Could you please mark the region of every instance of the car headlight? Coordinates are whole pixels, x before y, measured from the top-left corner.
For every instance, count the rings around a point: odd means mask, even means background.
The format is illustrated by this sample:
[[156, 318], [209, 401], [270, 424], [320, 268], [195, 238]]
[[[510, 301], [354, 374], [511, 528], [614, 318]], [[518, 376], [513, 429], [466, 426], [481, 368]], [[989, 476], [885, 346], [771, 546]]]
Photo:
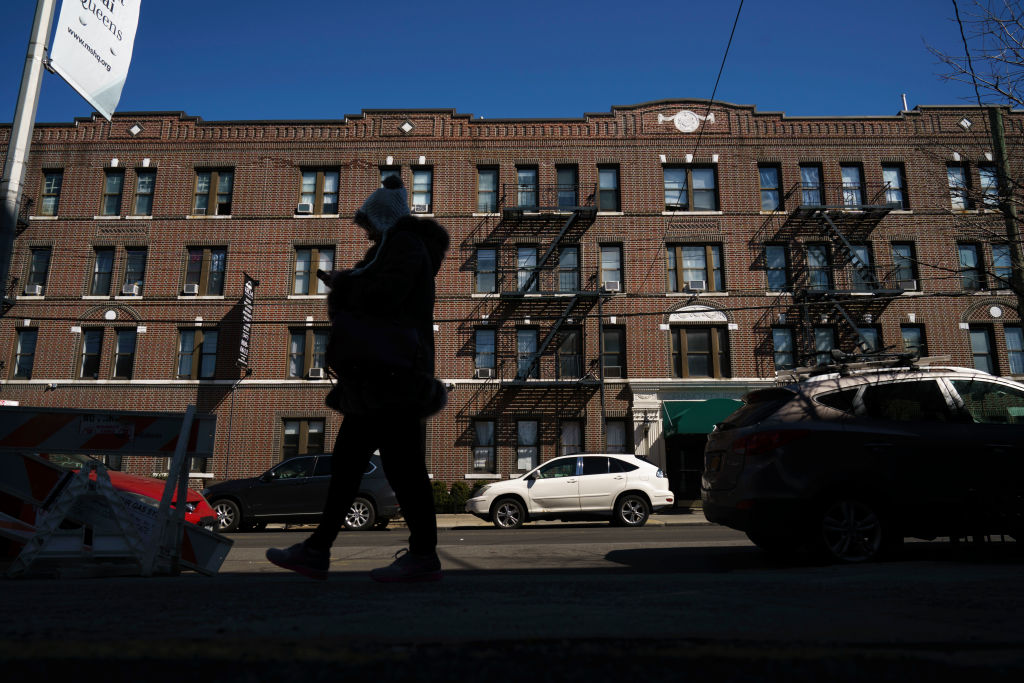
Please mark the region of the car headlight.
[[659, 468], [656, 472], [656, 477], [659, 478], [664, 478], [665, 476], [664, 472]]
[[480, 497], [494, 485], [488, 484], [479, 488], [475, 493], [473, 497]]

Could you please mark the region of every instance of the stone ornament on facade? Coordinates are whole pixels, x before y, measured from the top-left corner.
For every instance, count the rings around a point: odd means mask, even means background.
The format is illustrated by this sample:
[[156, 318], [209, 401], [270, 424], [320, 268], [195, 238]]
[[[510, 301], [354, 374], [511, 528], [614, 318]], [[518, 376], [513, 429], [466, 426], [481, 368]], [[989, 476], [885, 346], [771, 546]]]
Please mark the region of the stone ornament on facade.
[[670, 116], [658, 114], [658, 123], [661, 124], [671, 121], [680, 132], [689, 133], [696, 131], [699, 127], [702, 120], [708, 123], [715, 123], [714, 113], [710, 113], [706, 116], [700, 115], [688, 110], [682, 110], [675, 114]]

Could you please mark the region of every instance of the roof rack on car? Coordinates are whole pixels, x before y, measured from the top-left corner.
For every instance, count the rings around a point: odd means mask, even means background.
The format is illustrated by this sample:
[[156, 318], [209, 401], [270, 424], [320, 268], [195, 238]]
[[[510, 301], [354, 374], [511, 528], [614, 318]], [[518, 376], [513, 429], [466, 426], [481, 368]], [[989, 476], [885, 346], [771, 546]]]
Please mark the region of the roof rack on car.
[[801, 381], [816, 376], [831, 374], [846, 376], [858, 371], [897, 368], [917, 369], [938, 364], [947, 364], [952, 360], [949, 355], [920, 357], [916, 352], [897, 353], [851, 354], [833, 348], [831, 354], [833, 362], [806, 367], [802, 367], [777, 372], [776, 384], [784, 384]]

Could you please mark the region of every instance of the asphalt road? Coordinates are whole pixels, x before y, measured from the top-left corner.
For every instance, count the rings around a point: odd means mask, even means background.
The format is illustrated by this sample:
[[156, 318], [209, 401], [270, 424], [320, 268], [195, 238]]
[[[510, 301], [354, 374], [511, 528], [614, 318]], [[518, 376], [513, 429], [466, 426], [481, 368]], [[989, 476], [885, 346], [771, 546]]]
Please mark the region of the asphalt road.
[[265, 547], [298, 542], [307, 532], [240, 533], [220, 575], [76, 580], [22, 580], [0, 582], [6, 619], [0, 624], [0, 657], [8, 680], [74, 675], [85, 662], [102, 662], [107, 680], [166, 680], [183, 677], [217, 680], [408, 680], [567, 681], [658, 676], [723, 680], [894, 681], [947, 679], [952, 675], [977, 680], [1020, 680], [1024, 672], [1024, 558], [1014, 543], [962, 549], [946, 543], [913, 543], [899, 560], [858, 566], [823, 566], [812, 563], [775, 565], [737, 533], [709, 525], [620, 529], [600, 524], [535, 526], [512, 531], [476, 527], [441, 530], [439, 549], [447, 573], [442, 583], [395, 586], [375, 584], [365, 574], [405, 544], [405, 529], [342, 534], [335, 546], [330, 580], [318, 583], [274, 568], [262, 558]]

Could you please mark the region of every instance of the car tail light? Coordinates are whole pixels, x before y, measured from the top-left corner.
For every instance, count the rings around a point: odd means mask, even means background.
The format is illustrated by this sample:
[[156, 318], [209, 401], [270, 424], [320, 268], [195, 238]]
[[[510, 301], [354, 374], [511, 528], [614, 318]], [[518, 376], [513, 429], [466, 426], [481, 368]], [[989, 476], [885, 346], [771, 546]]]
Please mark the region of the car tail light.
[[736, 439], [731, 446], [732, 451], [745, 457], [754, 457], [761, 456], [809, 434], [809, 430], [781, 430], [775, 431], [760, 432]]

